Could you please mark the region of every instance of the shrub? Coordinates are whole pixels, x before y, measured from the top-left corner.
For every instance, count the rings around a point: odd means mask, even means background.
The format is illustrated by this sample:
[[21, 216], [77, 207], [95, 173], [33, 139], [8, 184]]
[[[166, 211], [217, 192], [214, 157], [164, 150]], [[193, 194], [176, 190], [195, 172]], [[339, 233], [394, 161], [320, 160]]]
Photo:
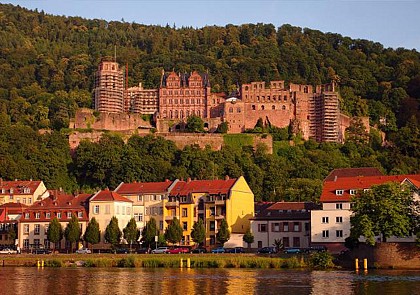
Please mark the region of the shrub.
[[63, 261], [54, 259], [52, 260], [46, 260], [45, 265], [45, 266], [50, 267], [62, 267], [62, 262]]
[[321, 269], [333, 268], [335, 266], [333, 262], [333, 257], [330, 253], [326, 252], [320, 252], [316, 253], [313, 253], [310, 257], [310, 263], [311, 267]]
[[134, 268], [135, 266], [135, 261], [134, 257], [130, 256], [129, 257], [119, 260], [117, 265], [118, 267], [129, 268]]

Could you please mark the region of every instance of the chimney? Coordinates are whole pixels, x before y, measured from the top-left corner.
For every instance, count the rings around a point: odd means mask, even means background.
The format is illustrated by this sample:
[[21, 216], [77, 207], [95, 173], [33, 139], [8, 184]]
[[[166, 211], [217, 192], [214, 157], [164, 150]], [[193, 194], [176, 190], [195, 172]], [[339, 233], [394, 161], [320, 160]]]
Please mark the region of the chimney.
[[338, 177], [337, 178], [337, 174], [334, 178], [334, 182], [336, 182]]
[[227, 174], [225, 177], [226, 182], [228, 179], [229, 181], [229, 176]]
[[187, 179], [187, 183], [191, 182], [191, 178], [189, 176]]

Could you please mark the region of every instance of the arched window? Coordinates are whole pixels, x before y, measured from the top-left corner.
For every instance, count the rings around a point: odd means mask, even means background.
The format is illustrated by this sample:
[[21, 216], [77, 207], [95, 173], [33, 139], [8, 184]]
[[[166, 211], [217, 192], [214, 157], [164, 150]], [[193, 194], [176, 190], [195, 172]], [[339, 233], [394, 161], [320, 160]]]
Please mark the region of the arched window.
[[172, 111], [169, 111], [169, 118], [172, 119], [173, 117]]
[[261, 110], [264, 110], [265, 108], [265, 106], [263, 104], [261, 107]]
[[282, 110], [286, 110], [286, 106], [284, 104], [282, 107]]
[[181, 109], [180, 111], [180, 118], [183, 119], [184, 117], [183, 111]]
[[179, 111], [175, 110], [175, 118], [178, 118], [178, 112]]
[[272, 110], [275, 110], [275, 105], [272, 105]]
[[252, 105], [252, 110], [256, 110], [256, 106], [254, 105]]
[[233, 113], [233, 108], [231, 106], [229, 109], [229, 113]]

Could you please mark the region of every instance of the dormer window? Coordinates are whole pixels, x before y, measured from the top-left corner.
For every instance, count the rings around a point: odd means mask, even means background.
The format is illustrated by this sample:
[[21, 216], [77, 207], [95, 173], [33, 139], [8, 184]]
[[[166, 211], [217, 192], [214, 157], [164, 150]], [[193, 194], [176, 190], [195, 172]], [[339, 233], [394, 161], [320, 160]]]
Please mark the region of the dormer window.
[[14, 191], [12, 187], [10, 190], [10, 194], [13, 194], [13, 190]]
[[30, 188], [26, 187], [23, 189], [24, 194], [25, 193], [30, 193]]
[[30, 215], [29, 213], [25, 213], [25, 219], [29, 219]]
[[2, 194], [5, 194], [5, 190], [6, 189], [2, 188]]
[[78, 218], [82, 218], [83, 216], [83, 212], [79, 211], [81, 212], [78, 212]]
[[47, 212], [46, 215], [46, 219], [50, 219], [50, 212]]
[[35, 219], [40, 219], [40, 213], [38, 212], [36, 213], [35, 214]]
[[67, 218], [70, 219], [71, 219], [72, 215], [72, 213], [70, 212], [67, 213]]
[[356, 195], [356, 190], [354, 189], [350, 189], [350, 195]]
[[339, 196], [343, 195], [344, 191], [345, 190], [340, 190], [342, 189], [338, 190], [335, 191], [336, 195], [340, 195]]
[[60, 219], [61, 219], [61, 212], [58, 212], [57, 214], [57, 218]]

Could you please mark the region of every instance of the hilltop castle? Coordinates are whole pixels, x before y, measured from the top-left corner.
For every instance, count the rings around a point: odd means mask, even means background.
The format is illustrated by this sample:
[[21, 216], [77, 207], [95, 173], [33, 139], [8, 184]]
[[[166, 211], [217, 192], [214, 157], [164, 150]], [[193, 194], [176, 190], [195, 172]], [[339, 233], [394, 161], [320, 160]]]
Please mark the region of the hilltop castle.
[[124, 87], [124, 71], [120, 68], [118, 63], [111, 61], [102, 61], [99, 65], [96, 73], [94, 94], [95, 110], [106, 113], [128, 113], [153, 115], [156, 126], [157, 132], [168, 132], [181, 131], [185, 128], [187, 117], [194, 115], [203, 119], [205, 129], [213, 133], [221, 123], [226, 122], [228, 126], [228, 133], [240, 133], [255, 126], [258, 120], [262, 119], [265, 124], [282, 128], [291, 126], [294, 133], [301, 133], [304, 139], [313, 139], [319, 142], [342, 142], [344, 138], [344, 129], [350, 125], [350, 118], [340, 113], [338, 95], [334, 83], [315, 86], [310, 85], [290, 84], [286, 86], [284, 81], [271, 81], [267, 86], [265, 82], [252, 82], [248, 84], [243, 84], [233, 96], [228, 97], [223, 93], [211, 93], [209, 74], [194, 72], [188, 73], [162, 72], [161, 81], [158, 89], [144, 89], [141, 84], [135, 87]]

